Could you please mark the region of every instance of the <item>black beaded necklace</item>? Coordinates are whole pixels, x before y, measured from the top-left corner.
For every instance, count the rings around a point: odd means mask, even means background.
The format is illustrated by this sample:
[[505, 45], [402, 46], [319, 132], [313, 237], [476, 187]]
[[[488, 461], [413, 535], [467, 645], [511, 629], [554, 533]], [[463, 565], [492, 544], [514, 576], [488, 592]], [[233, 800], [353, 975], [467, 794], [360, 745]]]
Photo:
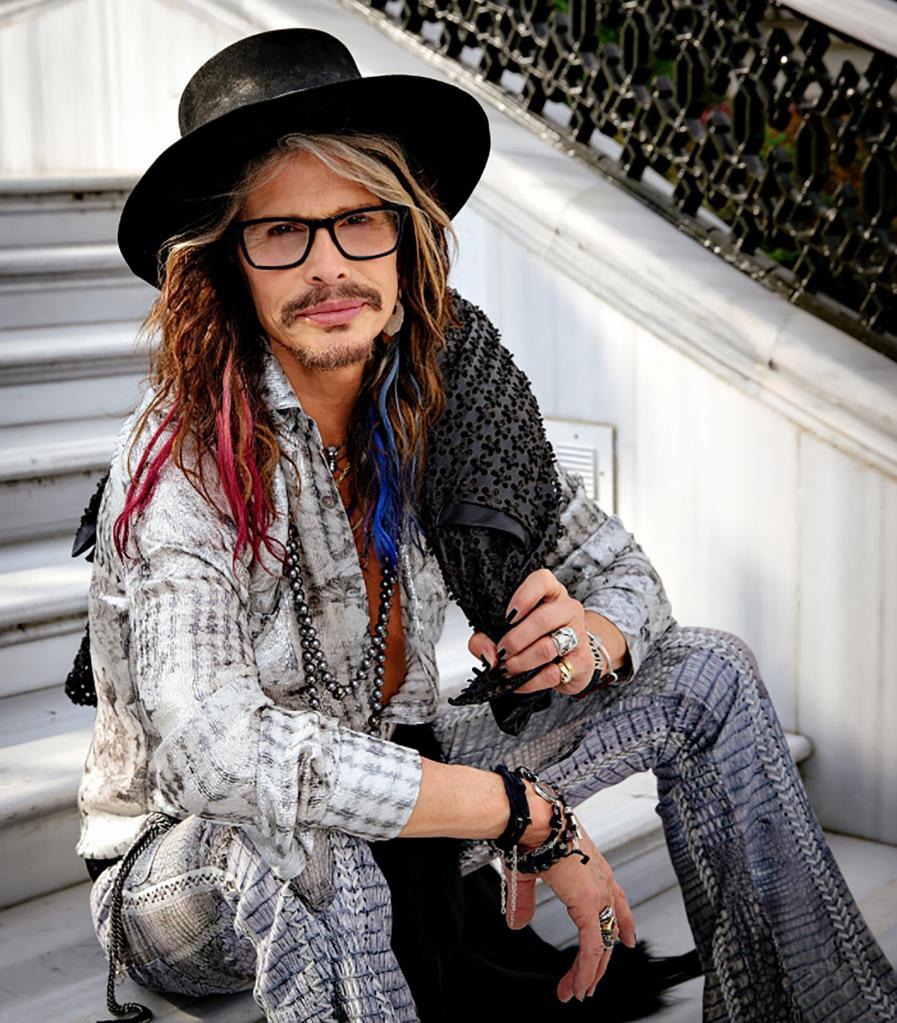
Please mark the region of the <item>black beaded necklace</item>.
[[[340, 701], [357, 692], [373, 669], [373, 683], [371, 695], [371, 711], [366, 724], [368, 734], [379, 735], [381, 718], [389, 619], [398, 575], [393, 566], [383, 565], [379, 596], [380, 600], [376, 625], [355, 674], [349, 682], [341, 685], [327, 667], [319, 637], [313, 623], [305, 592], [299, 554], [300, 545], [296, 525], [290, 521], [287, 546], [287, 575], [299, 628], [303, 664], [308, 692], [309, 709], [320, 710], [320, 703], [318, 686], [321, 682], [330, 694]], [[336, 457], [341, 446], [323, 448], [331, 473], [336, 470]]]

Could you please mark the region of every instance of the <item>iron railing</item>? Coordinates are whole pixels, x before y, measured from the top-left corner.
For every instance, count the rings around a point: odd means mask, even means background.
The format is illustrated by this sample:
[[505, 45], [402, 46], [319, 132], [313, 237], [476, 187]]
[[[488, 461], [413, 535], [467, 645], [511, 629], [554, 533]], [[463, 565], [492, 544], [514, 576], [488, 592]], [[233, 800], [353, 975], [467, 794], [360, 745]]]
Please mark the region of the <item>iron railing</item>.
[[341, 0], [385, 26], [399, 27], [422, 44], [465, 67], [468, 84], [544, 125], [572, 151], [744, 272], [897, 361], [897, 57], [840, 33], [773, 0]]

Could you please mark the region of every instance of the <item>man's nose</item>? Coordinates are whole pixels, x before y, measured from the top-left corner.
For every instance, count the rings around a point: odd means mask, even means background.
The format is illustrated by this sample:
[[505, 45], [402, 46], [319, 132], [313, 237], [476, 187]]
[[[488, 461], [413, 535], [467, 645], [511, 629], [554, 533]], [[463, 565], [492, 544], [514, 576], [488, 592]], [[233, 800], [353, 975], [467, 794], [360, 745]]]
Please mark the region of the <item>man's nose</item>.
[[308, 253], [304, 262], [300, 267], [309, 279], [318, 280], [336, 279], [348, 274], [348, 259], [342, 254], [328, 231], [325, 227], [319, 227], [316, 231], [312, 243], [311, 249]]

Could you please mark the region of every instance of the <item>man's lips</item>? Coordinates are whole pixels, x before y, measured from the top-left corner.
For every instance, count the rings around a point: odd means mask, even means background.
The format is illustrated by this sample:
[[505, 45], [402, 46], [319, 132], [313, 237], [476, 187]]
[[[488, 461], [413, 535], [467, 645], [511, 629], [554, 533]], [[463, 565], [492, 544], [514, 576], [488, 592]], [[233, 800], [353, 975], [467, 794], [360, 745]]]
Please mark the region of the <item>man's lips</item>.
[[320, 307], [311, 309], [300, 315], [304, 318], [320, 325], [333, 325], [347, 322], [353, 319], [366, 304], [362, 301], [357, 302], [327, 303]]

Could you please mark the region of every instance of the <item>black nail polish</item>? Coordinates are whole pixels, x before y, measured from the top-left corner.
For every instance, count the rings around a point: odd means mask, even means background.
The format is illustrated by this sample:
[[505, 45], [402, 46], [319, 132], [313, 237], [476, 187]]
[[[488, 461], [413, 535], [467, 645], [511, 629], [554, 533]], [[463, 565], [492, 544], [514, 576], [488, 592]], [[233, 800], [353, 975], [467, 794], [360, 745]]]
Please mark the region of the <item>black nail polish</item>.
[[492, 667], [485, 655], [481, 655], [480, 659], [485, 668], [488, 670]]
[[512, 608], [506, 617], [506, 622], [511, 625], [518, 612], [517, 608]]
[[506, 649], [502, 648], [503, 649], [498, 650], [498, 656], [499, 660], [503, 660], [507, 658], [507, 653]]

